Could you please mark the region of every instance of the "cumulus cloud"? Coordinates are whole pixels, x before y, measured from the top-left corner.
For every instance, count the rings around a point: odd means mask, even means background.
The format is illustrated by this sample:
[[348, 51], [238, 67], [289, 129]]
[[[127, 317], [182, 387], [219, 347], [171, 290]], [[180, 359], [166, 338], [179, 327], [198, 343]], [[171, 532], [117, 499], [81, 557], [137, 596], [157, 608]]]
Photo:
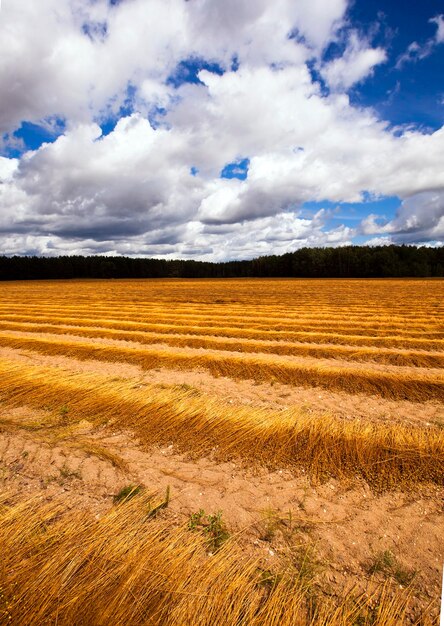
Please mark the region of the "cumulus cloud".
[[390, 240], [395, 243], [409, 243], [441, 240], [444, 236], [444, 190], [438, 191], [429, 191], [417, 194], [407, 198], [403, 201], [393, 220], [380, 220], [377, 215], [371, 214], [361, 222], [361, 232], [366, 235], [381, 234], [389, 234]]
[[339, 90], [347, 90], [355, 84], [369, 77], [373, 72], [375, 67], [380, 64], [385, 62], [387, 58], [386, 51], [382, 48], [372, 48], [366, 40], [360, 37], [356, 31], [352, 31], [349, 35], [349, 39], [344, 54], [340, 57], [334, 59], [322, 67], [322, 74], [328, 84], [332, 89]]
[[19, 163], [18, 159], [10, 159], [0, 156], [0, 183], [10, 182], [12, 179], [14, 174], [17, 169]]
[[[352, 106], [346, 91], [371, 75], [375, 67], [386, 60], [385, 52], [348, 27], [347, 45], [342, 56], [322, 65], [323, 51], [345, 31], [347, 0], [285, 0], [248, 2], [244, 0], [149, 0], [133, 0], [112, 5], [106, 0], [44, 0], [38, 3], [16, 0], [7, 4], [0, 15], [0, 36], [4, 51], [0, 60], [0, 130], [4, 146], [21, 150], [15, 131], [24, 120], [56, 126], [54, 141], [14, 159], [0, 157], [0, 240], [4, 253], [84, 253], [121, 254], [211, 259], [242, 258], [290, 251], [305, 245], [345, 245], [359, 232], [344, 225], [331, 229], [328, 212], [319, 209], [310, 217], [302, 217], [301, 208], [306, 201], [361, 202], [367, 193], [407, 197], [396, 219], [385, 223], [372, 216], [362, 223], [359, 233], [403, 238], [438, 237], [442, 227], [440, 212], [444, 176], [440, 161], [444, 146], [444, 129], [428, 135], [413, 131], [396, 134], [371, 111]], [[246, 180], [220, 178], [225, 166], [249, 159]], [[184, 65], [198, 73], [193, 83], [171, 80]], [[332, 89], [327, 96], [309, 69], [313, 60]], [[442, 16], [437, 16], [436, 43], [441, 35]], [[114, 118], [106, 136], [99, 124]]]
[[103, 138], [101, 128], [94, 124], [80, 125], [51, 144], [46, 144], [37, 151], [26, 154], [22, 159], [9, 186], [10, 193], [21, 191], [27, 198], [28, 210], [17, 216], [12, 209], [9, 218], [18, 227], [33, 224], [34, 231], [79, 239], [94, 236], [97, 240], [125, 238], [170, 227], [171, 224], [179, 225], [188, 219], [196, 202], [198, 187], [188, 168], [180, 162], [181, 137], [171, 138], [168, 130], [154, 130], [148, 121], [136, 114], [120, 120], [112, 133]]
[[313, 44], [322, 47], [341, 20], [346, 8], [346, 0], [324, 0], [293, 2], [289, 0], [246, 2], [210, 0], [150, 0], [149, 8], [144, 0], [134, 0], [113, 6], [106, 0], [71, 0], [61, 3], [57, 0], [30, 3], [26, 0], [15, 0], [4, 5], [0, 18], [0, 39], [2, 43], [2, 58], [0, 64], [0, 90], [3, 96], [0, 117], [0, 132], [8, 132], [19, 126], [22, 120], [38, 121], [54, 114], [75, 121], [89, 121], [92, 112], [97, 114], [102, 110], [116, 112], [124, 101], [129, 83], [141, 89], [140, 95], [149, 103], [166, 105], [171, 94], [165, 87], [165, 81], [180, 61], [190, 57], [217, 59], [226, 68], [236, 54], [241, 62], [253, 65], [303, 62], [308, 51], [287, 36], [297, 27]]
[[195, 226], [194, 243], [202, 246], [206, 245], [211, 248], [211, 252], [199, 258], [211, 258], [217, 260], [223, 260], [227, 258], [227, 250], [230, 250], [230, 259], [248, 259], [263, 255], [276, 254], [283, 254], [305, 246], [345, 245], [350, 244], [355, 233], [353, 229], [341, 226], [328, 232], [324, 230], [328, 218], [325, 211], [321, 210], [311, 219], [303, 218], [292, 212], [279, 212], [272, 216], [262, 217], [227, 226], [210, 224], [202, 226], [199, 222]]

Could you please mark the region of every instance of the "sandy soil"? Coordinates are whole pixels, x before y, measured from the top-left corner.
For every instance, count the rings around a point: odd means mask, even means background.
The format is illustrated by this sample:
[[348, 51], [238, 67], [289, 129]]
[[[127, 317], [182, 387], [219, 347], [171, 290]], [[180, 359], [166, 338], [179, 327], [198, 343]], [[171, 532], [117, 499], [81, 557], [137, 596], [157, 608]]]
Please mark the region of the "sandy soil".
[[[272, 353], [243, 353], [239, 350], [218, 350], [213, 353], [221, 357], [232, 357], [250, 359], [259, 359], [264, 362], [269, 362], [278, 365], [294, 364], [293, 365], [324, 367], [339, 367], [345, 370], [360, 370], [395, 373], [442, 377], [444, 371], [440, 368], [426, 368], [411, 366], [403, 366], [383, 364], [370, 361], [364, 362], [349, 361], [345, 359], [333, 358], [322, 358], [280, 355]], [[91, 345], [110, 346], [139, 349], [148, 352], [162, 351], [166, 354], [173, 354], [195, 356], [206, 355], [213, 352], [205, 348], [179, 347], [174, 347], [163, 343], [147, 344], [131, 341], [98, 337], [94, 338], [81, 336], [67, 333], [62, 336], [48, 332], [36, 334], [32, 332], [10, 330], [3, 334], [16, 338], [33, 338], [68, 342], [73, 344], [80, 343], [86, 343]]]
[[214, 377], [206, 371], [197, 369], [191, 370], [157, 369], [147, 372], [136, 366], [126, 363], [99, 362], [92, 360], [80, 361], [67, 357], [45, 355], [36, 352], [0, 347], [0, 357], [41, 365], [61, 368], [69, 371], [84, 372], [99, 372], [112, 378], [118, 377], [128, 379], [135, 378], [142, 383], [147, 382], [160, 385], [187, 385], [196, 389], [202, 393], [210, 393], [224, 403], [239, 404], [276, 409], [291, 407], [298, 407], [311, 414], [318, 415], [331, 414], [346, 419], [365, 418], [373, 420], [408, 423], [431, 427], [444, 425], [444, 404], [437, 401], [431, 401], [420, 403], [403, 400], [395, 401], [368, 394], [351, 394], [314, 387], [309, 388], [278, 383], [262, 383], [246, 380], [236, 380], [226, 377]]
[[[313, 485], [303, 471], [280, 469], [269, 471], [260, 466], [248, 467], [241, 462], [218, 463], [210, 455], [199, 457], [178, 453], [173, 442], [164, 447], [143, 448], [131, 433], [94, 428], [88, 421], [80, 422], [73, 431], [46, 429], [31, 432], [21, 426], [40, 415], [25, 406], [13, 410], [2, 404], [0, 408], [0, 489], [17, 495], [40, 493], [46, 498], [63, 498], [67, 508], [84, 508], [100, 516], [113, 505], [113, 497], [124, 485], [139, 484], [160, 497], [171, 487], [171, 502], [164, 515], [170, 516], [172, 523], [186, 523], [191, 513], [204, 509], [208, 514], [221, 511], [231, 533], [238, 533], [238, 540], [267, 568], [277, 568], [285, 559], [290, 546], [312, 546], [311, 557], [319, 585], [325, 592], [341, 595], [344, 588], [353, 585], [364, 587], [369, 579], [368, 569], [384, 551], [390, 551], [407, 577], [416, 572], [412, 583], [416, 606], [424, 608], [439, 594], [444, 552], [444, 488], [423, 485], [412, 491], [375, 493], [361, 481], [330, 481], [321, 485]], [[363, 417], [376, 420], [394, 420], [437, 427], [444, 422], [443, 405], [436, 402], [418, 403], [388, 401], [375, 396], [357, 395], [329, 391], [211, 377], [208, 373], [200, 371], [155, 370], [147, 372], [129, 364], [86, 361], [3, 348], [0, 357], [74, 371], [98, 372], [111, 378], [133, 379], [137, 384], [186, 385], [219, 398], [221, 402], [275, 408], [298, 406], [307, 412], [319, 414], [332, 413], [343, 418]], [[380, 581], [395, 574], [376, 574]]]
[[[0, 426], [0, 484], [3, 491], [24, 494], [42, 493], [47, 499], [62, 498], [68, 508], [86, 508], [99, 516], [113, 505], [113, 496], [128, 484], [140, 485], [161, 497], [169, 485], [171, 489], [171, 501], [166, 514], [175, 522], [187, 522], [191, 513], [204, 509], [208, 514], [221, 511], [231, 533], [237, 533], [245, 548], [260, 559], [265, 567], [278, 567], [278, 561], [285, 558], [289, 545], [312, 546], [319, 584], [339, 595], [344, 587], [353, 584], [364, 586], [369, 577], [368, 568], [383, 551], [390, 550], [406, 573], [416, 572], [413, 584], [419, 605], [425, 607], [439, 592], [441, 566], [444, 559], [444, 520], [443, 511], [444, 489], [432, 487], [410, 492], [372, 493], [366, 485], [358, 482], [342, 483], [333, 480], [321, 485], [312, 485], [303, 472], [291, 472], [284, 469], [271, 472], [259, 467], [248, 468], [239, 463], [217, 463], [209, 457], [193, 458], [176, 452], [173, 443], [163, 448], [143, 449], [130, 433], [92, 430], [92, 425], [85, 420], [69, 440], [57, 443], [48, 441], [45, 435]], [[33, 412], [25, 408], [7, 413], [8, 418], [30, 418]], [[108, 451], [123, 468], [115, 467], [111, 461], [100, 456], [101, 449]], [[85, 442], [94, 442], [99, 450], [96, 454], [85, 448]], [[6, 416], [4, 409], [0, 414], [0, 420]]]

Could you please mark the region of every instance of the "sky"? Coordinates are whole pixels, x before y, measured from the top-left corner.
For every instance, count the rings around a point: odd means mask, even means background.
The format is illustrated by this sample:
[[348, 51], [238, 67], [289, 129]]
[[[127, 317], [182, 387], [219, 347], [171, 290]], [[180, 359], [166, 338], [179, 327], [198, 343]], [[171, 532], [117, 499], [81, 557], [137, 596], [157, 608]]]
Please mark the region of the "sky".
[[411, 244], [436, 246], [444, 244], [444, 0], [174, 0], [0, 0], [0, 255], [101, 254], [222, 261], [285, 253], [307, 246]]

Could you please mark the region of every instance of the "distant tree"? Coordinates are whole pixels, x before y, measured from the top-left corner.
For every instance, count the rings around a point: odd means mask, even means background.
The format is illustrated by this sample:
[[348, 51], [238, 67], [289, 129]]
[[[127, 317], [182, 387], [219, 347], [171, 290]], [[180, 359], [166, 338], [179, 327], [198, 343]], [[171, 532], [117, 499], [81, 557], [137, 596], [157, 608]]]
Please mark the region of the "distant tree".
[[122, 257], [82, 256], [39, 257], [33, 256], [0, 256], [0, 280], [19, 280], [75, 278], [208, 278], [249, 277], [353, 278], [413, 277], [444, 277], [444, 247], [432, 248], [393, 245], [373, 247], [359, 246], [349, 246], [338, 248], [303, 248], [295, 252], [256, 258], [250, 261], [234, 261], [215, 263], [190, 260], [170, 260]]

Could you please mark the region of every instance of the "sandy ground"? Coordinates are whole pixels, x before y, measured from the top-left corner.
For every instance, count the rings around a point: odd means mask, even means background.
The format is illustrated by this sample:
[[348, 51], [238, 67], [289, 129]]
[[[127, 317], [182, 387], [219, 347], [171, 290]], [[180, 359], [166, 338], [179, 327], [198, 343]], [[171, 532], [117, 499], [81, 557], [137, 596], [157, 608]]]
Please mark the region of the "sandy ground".
[[[85, 421], [68, 442], [49, 443], [44, 436], [19, 430], [0, 429], [0, 483], [2, 490], [23, 495], [39, 492], [48, 499], [63, 498], [67, 508], [85, 508], [100, 516], [113, 505], [113, 496], [129, 484], [140, 485], [161, 497], [169, 485], [172, 500], [166, 513], [176, 523], [187, 522], [191, 513], [204, 509], [206, 513], [221, 512], [231, 533], [238, 533], [238, 540], [268, 568], [279, 567], [278, 562], [286, 557], [289, 545], [311, 546], [318, 581], [322, 588], [339, 595], [344, 587], [356, 584], [364, 587], [369, 579], [368, 568], [382, 552], [389, 550], [395, 557], [402, 571], [409, 575], [416, 572], [412, 585], [418, 605], [424, 607], [439, 594], [440, 571], [444, 558], [444, 525], [443, 506], [444, 489], [435, 487], [420, 488], [415, 491], [374, 494], [364, 483], [331, 481], [315, 487], [304, 474], [283, 469], [270, 472], [260, 467], [248, 468], [239, 463], [217, 463], [209, 457], [194, 458], [176, 452], [173, 443], [163, 448], [143, 449], [130, 433], [92, 430], [92, 425]], [[6, 415], [25, 418], [33, 416], [31, 411], [24, 408]], [[117, 468], [111, 460], [100, 456], [103, 448], [122, 466]], [[99, 452], [93, 454], [84, 442], [97, 444]]]
[[147, 372], [136, 366], [125, 363], [98, 362], [93, 360], [80, 361], [68, 357], [44, 355], [36, 352], [0, 347], [0, 358], [21, 361], [29, 364], [58, 367], [68, 371], [85, 372], [98, 372], [111, 378], [137, 379], [141, 383], [164, 385], [186, 385], [194, 388], [203, 393], [208, 393], [228, 404], [238, 404], [277, 409], [292, 407], [298, 407], [310, 414], [319, 415], [331, 414], [346, 419], [365, 418], [373, 420], [415, 424], [430, 427], [444, 427], [444, 404], [437, 401], [431, 401], [420, 403], [403, 400], [391, 400], [368, 394], [351, 394], [314, 387], [309, 388], [278, 383], [258, 382], [246, 380], [236, 380], [226, 377], [213, 377], [207, 371], [195, 369], [191, 370], [155, 369]]
[[[304, 366], [339, 367], [345, 370], [362, 370], [375, 372], [409, 374], [442, 377], [444, 371], [440, 368], [427, 368], [411, 366], [403, 366], [383, 364], [370, 361], [360, 362], [337, 358], [323, 358], [281, 355], [263, 352], [259, 353], [243, 353], [239, 350], [216, 350], [215, 354], [220, 357], [242, 357], [246, 359], [259, 359], [264, 362], [268, 362], [278, 365], [286, 365], [290, 364]], [[62, 336], [50, 332], [37, 334], [32, 332], [10, 330], [2, 334], [15, 338], [29, 338], [68, 342], [72, 344], [81, 344], [86, 343], [92, 346], [109, 346], [138, 349], [148, 352], [161, 351], [165, 354], [191, 356], [207, 355], [212, 352], [205, 348], [175, 347], [162, 343], [145, 344], [134, 341], [97, 337], [91, 338], [67, 333]]]
[[[413, 575], [412, 591], [417, 607], [424, 609], [439, 595], [444, 553], [444, 488], [422, 486], [410, 491], [375, 493], [364, 483], [358, 480], [336, 481], [313, 485], [303, 471], [246, 466], [241, 461], [221, 463], [208, 456], [200, 457], [177, 453], [172, 440], [168, 446], [143, 448], [131, 432], [114, 431], [108, 428], [95, 429], [86, 419], [66, 438], [52, 430], [28, 431], [19, 425], [39, 414], [25, 406], [13, 410], [3, 403], [0, 407], [0, 489], [15, 495], [42, 493], [45, 498], [63, 498], [68, 510], [74, 507], [90, 511], [99, 516], [113, 506], [113, 496], [128, 484], [141, 485], [161, 498], [168, 486], [172, 490], [169, 508], [162, 513], [176, 523], [186, 523], [191, 514], [203, 509], [207, 513], [221, 512], [230, 532], [268, 569], [279, 568], [292, 546], [310, 547], [310, 556], [318, 584], [327, 593], [342, 595], [344, 589], [353, 585], [364, 588], [369, 580], [369, 568], [383, 552], [390, 551], [396, 560], [398, 572], [376, 573], [376, 579], [382, 582], [388, 577], [398, 586]], [[435, 428], [444, 423], [444, 406], [436, 402], [418, 403], [389, 401], [375, 396], [353, 395], [323, 390], [211, 377], [206, 371], [155, 370], [147, 372], [128, 364], [85, 361], [2, 348], [0, 357], [24, 363], [62, 368], [72, 372], [99, 372], [103, 375], [160, 385], [187, 385], [231, 405], [242, 404], [274, 408], [297, 406], [312, 414], [332, 413], [346, 419], [361, 417], [376, 420], [394, 420]], [[12, 418], [16, 425], [7, 425]]]

